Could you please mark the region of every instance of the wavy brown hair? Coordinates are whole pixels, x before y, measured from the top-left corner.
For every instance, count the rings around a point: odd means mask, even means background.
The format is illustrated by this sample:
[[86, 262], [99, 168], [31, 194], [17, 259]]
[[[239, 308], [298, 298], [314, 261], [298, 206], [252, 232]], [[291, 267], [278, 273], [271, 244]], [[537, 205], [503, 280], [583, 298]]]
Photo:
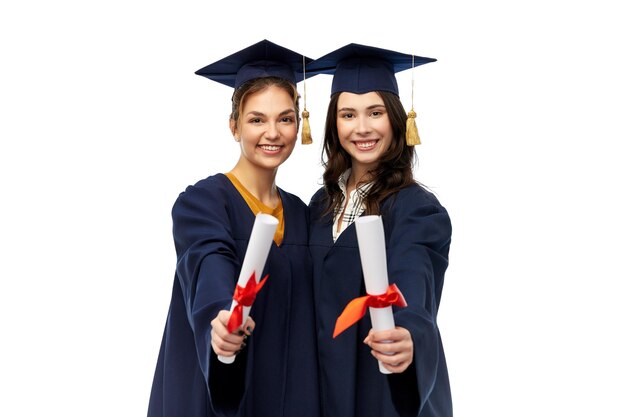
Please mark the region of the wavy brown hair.
[[[368, 172], [373, 180], [372, 185], [364, 201], [366, 215], [380, 214], [381, 205], [383, 200], [391, 195], [408, 186], [416, 183], [413, 177], [413, 165], [415, 158], [415, 148], [406, 144], [405, 133], [407, 116], [398, 95], [384, 91], [377, 91], [378, 95], [382, 98], [391, 124], [393, 136], [389, 148], [382, 154], [376, 167]], [[323, 176], [324, 185], [327, 195], [326, 206], [322, 216], [333, 213], [340, 208], [344, 200], [343, 194], [338, 184], [339, 177], [352, 166], [351, 157], [341, 146], [337, 128], [337, 115], [339, 92], [332, 96], [329, 105], [326, 119], [322, 162], [325, 169]]]

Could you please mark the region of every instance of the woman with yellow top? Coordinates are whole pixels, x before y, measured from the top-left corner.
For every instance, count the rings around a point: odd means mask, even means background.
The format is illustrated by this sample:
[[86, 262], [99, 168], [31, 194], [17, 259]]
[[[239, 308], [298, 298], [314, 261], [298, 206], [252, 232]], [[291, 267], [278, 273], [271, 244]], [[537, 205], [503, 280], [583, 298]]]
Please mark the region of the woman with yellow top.
[[[295, 145], [299, 124], [299, 107], [296, 83], [302, 79], [303, 56], [267, 41], [262, 41], [202, 69], [196, 73], [234, 88], [230, 128], [241, 149], [240, 158], [229, 173], [212, 175], [187, 188], [177, 199], [172, 210], [174, 239], [177, 253], [176, 276], [169, 313], [154, 380], [148, 413], [148, 417], [201, 417], [219, 415], [252, 416], [295, 416], [316, 417], [320, 415], [314, 313], [312, 293], [312, 269], [308, 249], [308, 217], [306, 205], [297, 197], [282, 190], [275, 185], [276, 170], [290, 155]], [[257, 212], [272, 214], [280, 220], [263, 274], [270, 274], [267, 282], [256, 298], [246, 323], [232, 333], [228, 332], [229, 308]], [[237, 359], [231, 364], [221, 363], [216, 357], [236, 355]]]

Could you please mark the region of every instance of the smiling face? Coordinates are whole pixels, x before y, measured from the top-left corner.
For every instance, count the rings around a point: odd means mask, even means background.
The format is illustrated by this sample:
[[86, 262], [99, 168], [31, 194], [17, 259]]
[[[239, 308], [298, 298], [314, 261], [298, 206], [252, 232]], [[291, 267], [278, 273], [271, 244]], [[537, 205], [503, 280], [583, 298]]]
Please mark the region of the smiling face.
[[338, 98], [336, 119], [337, 123], [337, 132], [341, 146], [351, 157], [353, 171], [359, 176], [376, 167], [381, 156], [389, 147], [393, 138], [393, 132], [387, 110], [382, 99], [378, 93], [374, 92], [359, 94], [344, 92]]
[[298, 129], [296, 108], [293, 97], [283, 88], [276, 85], [271, 85], [266, 88], [247, 95], [243, 101], [238, 121], [231, 119], [231, 130], [241, 147], [240, 164], [247, 169], [275, 171], [291, 154], [295, 145]]

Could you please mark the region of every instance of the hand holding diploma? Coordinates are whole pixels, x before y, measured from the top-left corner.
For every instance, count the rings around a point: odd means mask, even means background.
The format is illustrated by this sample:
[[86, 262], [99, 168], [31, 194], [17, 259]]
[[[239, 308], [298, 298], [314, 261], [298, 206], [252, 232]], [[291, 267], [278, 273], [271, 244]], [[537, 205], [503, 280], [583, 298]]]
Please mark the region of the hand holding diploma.
[[[230, 311], [231, 311], [227, 324], [228, 333], [232, 333], [248, 321], [248, 314], [256, 296], [266, 281], [267, 276], [261, 279], [261, 275], [267, 259], [278, 223], [278, 219], [268, 214], [259, 213], [256, 217], [236, 287], [234, 293]], [[223, 356], [218, 354], [218, 359], [224, 363], [233, 363], [237, 355]], [[221, 338], [231, 343], [237, 341], [231, 340], [225, 336]], [[234, 336], [244, 337], [242, 334]], [[220, 320], [219, 314], [216, 320]]]
[[211, 347], [218, 357], [222, 356], [228, 358], [233, 357], [239, 353], [246, 345], [247, 337], [251, 335], [255, 325], [254, 320], [249, 316], [241, 329], [235, 332], [229, 332], [227, 328], [231, 312], [226, 310], [221, 310], [215, 318], [211, 322]]
[[383, 373], [400, 373], [405, 371], [413, 361], [413, 341], [410, 333], [406, 328], [397, 327], [393, 329], [378, 331], [371, 330], [363, 342], [372, 349], [371, 353], [379, 362], [379, 370]]
[[[399, 289], [393, 284], [389, 286], [388, 281], [384, 232], [381, 216], [362, 216], [355, 221], [359, 250], [367, 295], [353, 300], [347, 305], [343, 312], [337, 320], [333, 338], [338, 335], [365, 315], [365, 310], [368, 306], [374, 332], [387, 331], [393, 332], [400, 331], [409, 332], [404, 329], [396, 329], [391, 305], [406, 307], [406, 302]], [[395, 344], [397, 335], [391, 333], [386, 336], [393, 336], [393, 339], [380, 339], [385, 333], [374, 336], [370, 333], [364, 342], [374, 348], [373, 343], [379, 348], [374, 350], [391, 356], [395, 354], [392, 348], [401, 347]], [[379, 368], [382, 373], [392, 373], [385, 368], [379, 359]], [[379, 344], [392, 340], [394, 342], [382, 349]], [[412, 354], [412, 341], [411, 343], [411, 356]]]

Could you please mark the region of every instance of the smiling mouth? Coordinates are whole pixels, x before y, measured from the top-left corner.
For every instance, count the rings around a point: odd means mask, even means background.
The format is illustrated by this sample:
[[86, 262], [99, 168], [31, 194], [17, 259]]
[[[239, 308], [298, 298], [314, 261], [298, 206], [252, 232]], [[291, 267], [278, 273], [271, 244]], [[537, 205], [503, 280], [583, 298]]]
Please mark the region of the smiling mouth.
[[357, 141], [353, 142], [357, 149], [365, 151], [374, 148], [378, 141], [379, 140], [370, 140], [366, 141]]
[[279, 151], [282, 147], [281, 145], [258, 145], [258, 147], [265, 151], [270, 152], [275, 152]]

